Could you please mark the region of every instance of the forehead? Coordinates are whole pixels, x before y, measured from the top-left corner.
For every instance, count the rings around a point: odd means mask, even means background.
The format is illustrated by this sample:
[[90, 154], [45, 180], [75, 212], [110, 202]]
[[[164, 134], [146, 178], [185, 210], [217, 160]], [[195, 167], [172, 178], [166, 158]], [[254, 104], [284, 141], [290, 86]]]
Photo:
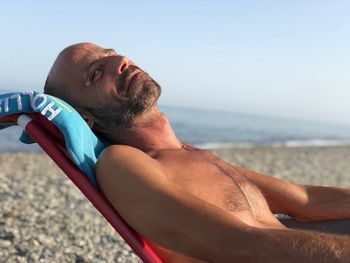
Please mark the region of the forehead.
[[72, 49], [67, 51], [68, 55], [68, 59], [70, 59], [78, 68], [82, 68], [82, 69], [87, 66], [92, 62], [105, 56], [112, 52], [116, 52], [112, 49], [105, 48], [92, 44], [79, 44], [77, 45], [72, 47]]
[[93, 62], [105, 56], [114, 51], [113, 49], [109, 49], [98, 46], [93, 44], [87, 43], [73, 45], [67, 48], [62, 51], [55, 62], [50, 73], [53, 78], [57, 81], [70, 82], [66, 84], [71, 84], [79, 87], [83, 84], [86, 71], [89, 65]]

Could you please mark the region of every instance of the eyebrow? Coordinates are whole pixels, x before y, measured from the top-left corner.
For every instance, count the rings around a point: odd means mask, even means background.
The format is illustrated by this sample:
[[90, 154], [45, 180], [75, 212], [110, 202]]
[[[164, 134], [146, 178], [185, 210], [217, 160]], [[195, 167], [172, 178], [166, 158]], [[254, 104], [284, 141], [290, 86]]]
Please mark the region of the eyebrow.
[[115, 52], [115, 53], [117, 52], [113, 49], [103, 49], [104, 54], [107, 54], [111, 52]]
[[[103, 51], [102, 53], [105, 55], [107, 55], [111, 52], [115, 52], [115, 53], [117, 52], [113, 49], [102, 49]], [[86, 70], [88, 70], [91, 66], [93, 64], [98, 60], [102, 59], [100, 58], [96, 59], [95, 59], [90, 62], [85, 69]]]

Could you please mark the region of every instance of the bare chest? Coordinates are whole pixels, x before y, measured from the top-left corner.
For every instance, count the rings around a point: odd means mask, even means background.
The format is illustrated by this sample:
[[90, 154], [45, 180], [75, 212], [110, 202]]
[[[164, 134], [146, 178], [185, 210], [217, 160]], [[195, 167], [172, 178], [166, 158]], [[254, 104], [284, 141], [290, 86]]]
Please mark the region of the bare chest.
[[237, 167], [231, 166], [211, 153], [211, 152], [195, 149], [189, 150], [175, 150], [163, 151], [152, 157], [159, 161], [164, 169], [165, 173], [174, 185], [214, 205], [231, 212], [237, 212], [250, 213], [255, 217], [261, 217], [270, 211], [264, 197], [256, 186], [251, 183], [244, 175], [245, 171]]

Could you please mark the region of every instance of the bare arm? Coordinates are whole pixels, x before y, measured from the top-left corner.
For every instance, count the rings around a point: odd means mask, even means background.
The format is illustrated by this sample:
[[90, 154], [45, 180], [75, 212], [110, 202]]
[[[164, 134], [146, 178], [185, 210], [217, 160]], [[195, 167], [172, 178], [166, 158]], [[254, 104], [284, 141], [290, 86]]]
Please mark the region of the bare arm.
[[285, 213], [292, 216], [296, 219], [302, 221], [320, 221], [325, 220], [348, 219], [350, 218], [350, 189], [344, 189], [335, 187], [331, 187], [304, 185], [300, 185], [252, 171], [244, 169], [244, 173], [248, 179], [256, 185], [264, 194], [272, 212], [277, 213]]
[[321, 262], [313, 257], [317, 256], [329, 261], [341, 258], [345, 260], [350, 258], [344, 248], [350, 246], [350, 242], [348, 238], [287, 230], [272, 230], [253, 228], [243, 223], [239, 218], [192, 195], [175, 187], [167, 178], [155, 161], [137, 149], [124, 146], [113, 146], [106, 149], [98, 163], [96, 172], [100, 187], [112, 204], [129, 224], [148, 239], [165, 247], [183, 254], [211, 262], [230, 262], [234, 260], [240, 262], [252, 261], [257, 262], [293, 262], [297, 261], [302, 262]]
[[300, 213], [298, 217], [299, 221], [312, 221], [331, 220], [350, 219], [350, 189], [345, 189], [334, 187], [304, 185], [300, 187], [305, 191], [308, 198], [306, 205], [303, 207], [307, 208], [300, 211], [309, 211], [306, 213]]

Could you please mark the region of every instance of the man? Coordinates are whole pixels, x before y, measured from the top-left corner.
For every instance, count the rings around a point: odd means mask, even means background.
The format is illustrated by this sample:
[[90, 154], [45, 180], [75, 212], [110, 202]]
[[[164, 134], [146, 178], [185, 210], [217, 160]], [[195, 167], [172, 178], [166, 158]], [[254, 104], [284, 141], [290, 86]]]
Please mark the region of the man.
[[94, 131], [98, 134], [111, 141], [113, 145], [107, 148], [101, 155], [97, 164], [96, 175], [99, 186], [111, 203], [131, 226], [153, 243], [155, 248], [166, 262], [297, 262], [350, 262], [350, 237], [287, 229], [275, 218], [273, 213], [282, 213], [287, 214], [301, 221], [317, 221], [350, 218], [350, 190], [330, 187], [303, 186], [230, 165], [209, 152], [184, 144], [177, 139], [165, 115], [159, 111], [157, 104], [161, 91], [160, 86], [146, 73], [125, 57], [118, 54], [113, 49], [106, 49], [90, 43], [81, 43], [66, 48], [58, 56], [48, 76], [45, 87], [45, 92], [63, 99], [75, 107]]

